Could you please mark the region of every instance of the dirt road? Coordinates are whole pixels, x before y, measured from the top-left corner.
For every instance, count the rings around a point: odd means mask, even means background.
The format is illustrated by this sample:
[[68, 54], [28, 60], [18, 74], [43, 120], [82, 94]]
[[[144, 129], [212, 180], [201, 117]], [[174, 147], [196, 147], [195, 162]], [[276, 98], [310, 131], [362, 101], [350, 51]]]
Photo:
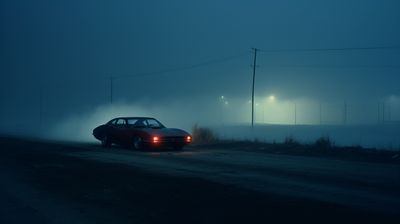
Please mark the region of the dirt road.
[[397, 223], [400, 217], [400, 164], [390, 164], [271, 154], [252, 150], [202, 149], [189, 148], [181, 152], [138, 152], [116, 147], [104, 149], [94, 144], [66, 143], [49, 142], [11, 138], [0, 138], [1, 155], [0, 160], [0, 223], [238, 223], [297, 222], [364, 222], [377, 223], [390, 222]]

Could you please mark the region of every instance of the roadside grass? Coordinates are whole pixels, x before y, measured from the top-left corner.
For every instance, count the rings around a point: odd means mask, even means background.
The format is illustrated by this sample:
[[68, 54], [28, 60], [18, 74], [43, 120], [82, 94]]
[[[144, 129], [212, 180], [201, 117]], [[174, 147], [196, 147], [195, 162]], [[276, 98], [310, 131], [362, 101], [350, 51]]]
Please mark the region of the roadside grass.
[[302, 156], [309, 156], [333, 158], [354, 160], [395, 163], [400, 163], [400, 149], [388, 149], [366, 148], [358, 145], [348, 146], [341, 146], [335, 145], [334, 141], [328, 136], [323, 136], [312, 142], [300, 142], [292, 136], [286, 137], [283, 142], [271, 142], [261, 141], [258, 139], [249, 140], [225, 139], [220, 138], [212, 129], [194, 125], [192, 132], [194, 141], [192, 147], [202, 149], [219, 149], [244, 150], [262, 152], [276, 154], [280, 154]]

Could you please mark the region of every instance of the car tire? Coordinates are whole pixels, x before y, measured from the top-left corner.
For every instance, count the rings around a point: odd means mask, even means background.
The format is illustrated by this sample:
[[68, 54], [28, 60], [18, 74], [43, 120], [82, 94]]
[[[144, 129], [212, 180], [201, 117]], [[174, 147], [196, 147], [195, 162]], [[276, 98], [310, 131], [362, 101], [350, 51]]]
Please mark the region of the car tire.
[[108, 136], [106, 135], [102, 137], [101, 141], [101, 145], [106, 148], [110, 147], [112, 143], [111, 142]]
[[143, 145], [143, 141], [141, 137], [137, 136], [136, 135], [133, 139], [133, 149], [138, 150], [142, 150], [144, 148]]

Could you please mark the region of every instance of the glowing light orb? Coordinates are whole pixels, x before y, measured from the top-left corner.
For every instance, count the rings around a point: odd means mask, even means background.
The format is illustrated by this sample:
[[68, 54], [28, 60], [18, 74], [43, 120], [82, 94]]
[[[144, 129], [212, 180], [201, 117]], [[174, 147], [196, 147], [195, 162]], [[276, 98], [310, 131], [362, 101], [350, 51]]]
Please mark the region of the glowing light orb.
[[276, 101], [274, 100], [276, 99], [274, 95], [270, 95], [268, 98], [268, 100], [272, 101]]

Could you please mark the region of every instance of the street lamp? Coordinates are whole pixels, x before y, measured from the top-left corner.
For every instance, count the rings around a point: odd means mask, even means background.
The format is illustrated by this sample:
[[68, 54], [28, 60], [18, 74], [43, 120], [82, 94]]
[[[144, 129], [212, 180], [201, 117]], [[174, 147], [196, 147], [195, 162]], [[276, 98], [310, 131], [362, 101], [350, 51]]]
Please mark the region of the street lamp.
[[270, 95], [268, 98], [269, 101], [275, 101], [275, 99], [276, 99], [274, 95]]
[[219, 98], [222, 105], [221, 112], [221, 120], [223, 125], [224, 123], [224, 109], [225, 111], [224, 107], [225, 108], [229, 105], [229, 101], [227, 99], [224, 95], [221, 95]]

